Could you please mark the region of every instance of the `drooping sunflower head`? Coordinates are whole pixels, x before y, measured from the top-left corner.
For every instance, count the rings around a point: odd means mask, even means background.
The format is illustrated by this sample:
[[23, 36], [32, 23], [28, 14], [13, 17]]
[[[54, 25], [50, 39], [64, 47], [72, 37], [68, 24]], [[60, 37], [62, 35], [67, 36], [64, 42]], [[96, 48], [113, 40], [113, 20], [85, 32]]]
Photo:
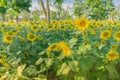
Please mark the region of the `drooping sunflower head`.
[[100, 34], [100, 38], [103, 39], [107, 40], [110, 36], [110, 34], [111, 32], [107, 30], [108, 31], [104, 31]]
[[58, 47], [57, 43], [54, 43], [49, 46], [48, 47], [46, 52], [48, 56], [53, 49], [53, 51], [56, 50], [61, 50], [59, 46]]
[[65, 42], [57, 42], [59, 43], [55, 43], [51, 45], [47, 48], [47, 54], [49, 55], [52, 49], [53, 50], [58, 50], [63, 52], [61, 53], [65, 56], [70, 56], [71, 52], [70, 49]]
[[119, 57], [119, 53], [114, 51], [111, 51], [106, 54], [106, 58], [107, 60], [112, 61], [117, 60]]
[[62, 54], [66, 56], [70, 56], [71, 55], [71, 51], [67, 44], [64, 42], [59, 42], [58, 45], [59, 46], [61, 47], [62, 53]]
[[83, 18], [77, 18], [79, 19], [75, 19], [77, 20], [75, 21], [77, 29], [84, 31], [84, 30], [88, 28], [89, 24], [87, 19]]
[[28, 33], [27, 35], [27, 39], [30, 41], [35, 41], [36, 39], [36, 35], [32, 33]]
[[12, 41], [12, 36], [8, 35], [5, 35], [3, 38], [3, 42], [8, 43], [12, 43], [13, 39]]
[[120, 32], [115, 32], [114, 34], [114, 38], [115, 40], [120, 41]]

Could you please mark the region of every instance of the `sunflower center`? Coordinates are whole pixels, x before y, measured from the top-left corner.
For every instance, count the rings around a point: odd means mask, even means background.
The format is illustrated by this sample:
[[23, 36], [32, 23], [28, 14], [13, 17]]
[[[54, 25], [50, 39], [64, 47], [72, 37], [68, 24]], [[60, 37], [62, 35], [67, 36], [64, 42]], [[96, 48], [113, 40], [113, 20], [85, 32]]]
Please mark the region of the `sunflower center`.
[[105, 37], [109, 35], [109, 34], [110, 33], [106, 32], [102, 35]]
[[85, 21], [81, 21], [80, 24], [80, 26], [85, 26], [86, 22], [85, 24]]
[[112, 53], [108, 55], [111, 57], [115, 57], [115, 55], [116, 54]]
[[35, 25], [33, 28], [34, 30], [38, 28], [36, 27]]
[[30, 39], [34, 39], [34, 35], [30, 35], [29, 37]]
[[5, 38], [9, 41], [11, 40], [11, 37], [7, 36], [9, 37]]
[[119, 38], [120, 38], [120, 33], [116, 34], [116, 37]]

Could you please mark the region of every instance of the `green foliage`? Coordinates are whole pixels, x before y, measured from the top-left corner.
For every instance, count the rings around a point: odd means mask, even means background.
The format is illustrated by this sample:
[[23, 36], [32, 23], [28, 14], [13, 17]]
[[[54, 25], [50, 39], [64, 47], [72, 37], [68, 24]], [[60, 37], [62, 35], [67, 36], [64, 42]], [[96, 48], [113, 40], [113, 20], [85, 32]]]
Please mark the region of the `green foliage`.
[[108, 18], [108, 14], [112, 11], [113, 11], [115, 7], [114, 8], [113, 1], [114, 0], [75, 0], [74, 5], [74, 13], [75, 15], [81, 17], [79, 16], [84, 16], [89, 18], [92, 19], [97, 19], [95, 20], [102, 19], [107, 19]]

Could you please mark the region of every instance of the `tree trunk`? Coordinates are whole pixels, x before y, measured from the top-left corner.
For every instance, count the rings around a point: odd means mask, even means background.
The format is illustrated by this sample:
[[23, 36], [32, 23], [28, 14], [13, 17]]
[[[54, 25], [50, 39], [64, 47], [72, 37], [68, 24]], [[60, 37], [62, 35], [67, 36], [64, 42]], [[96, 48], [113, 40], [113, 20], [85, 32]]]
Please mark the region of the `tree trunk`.
[[16, 20], [16, 22], [19, 22], [19, 17], [17, 15]]
[[47, 18], [47, 13], [45, 9], [45, 7], [43, 1], [44, 0], [40, 0], [41, 6], [43, 10], [46, 20]]
[[5, 20], [5, 16], [6, 15], [2, 14], [2, 19], [3, 23]]
[[47, 9], [47, 22], [50, 23], [50, 11], [49, 4], [49, 0], [46, 1], [47, 3], [46, 2], [47, 6], [46, 4]]

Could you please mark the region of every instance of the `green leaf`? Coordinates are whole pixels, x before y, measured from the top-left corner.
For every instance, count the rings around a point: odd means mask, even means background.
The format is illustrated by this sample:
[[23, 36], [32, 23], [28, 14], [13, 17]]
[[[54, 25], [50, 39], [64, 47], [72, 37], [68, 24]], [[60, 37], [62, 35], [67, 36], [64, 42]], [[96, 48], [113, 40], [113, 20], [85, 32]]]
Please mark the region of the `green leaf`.
[[71, 40], [70, 38], [69, 45], [70, 43], [70, 48], [72, 48], [74, 46], [78, 39], [76, 38], [72, 38]]
[[84, 80], [86, 79], [82, 76], [74, 76], [74, 80]]
[[79, 46], [78, 49], [78, 53], [83, 53], [84, 55], [87, 51], [91, 50], [91, 45], [81, 45], [83, 46]]
[[61, 66], [61, 68], [57, 71], [57, 75], [63, 75], [68, 74], [69, 70], [70, 72], [70, 67], [65, 63], [64, 62]]
[[16, 53], [18, 55], [23, 51], [21, 50]]
[[116, 80], [114, 79], [119, 79], [119, 75], [115, 69], [114, 65], [106, 65], [105, 67], [108, 72], [108, 77], [111, 79]]
[[76, 60], [69, 62], [70, 69], [77, 72], [79, 71], [78, 65], [78, 61]]
[[42, 63], [43, 62], [43, 58], [40, 58], [36, 61], [35, 65], [38, 65]]
[[45, 62], [46, 66], [49, 67], [53, 64], [53, 59], [51, 57], [50, 59], [46, 59]]
[[23, 65], [22, 65], [17, 68], [17, 72], [18, 76], [21, 76], [24, 68], [25, 68], [26, 64], [25, 64]]
[[37, 80], [47, 80], [47, 77], [45, 75], [41, 74], [39, 74], [37, 78], [34, 79]]

